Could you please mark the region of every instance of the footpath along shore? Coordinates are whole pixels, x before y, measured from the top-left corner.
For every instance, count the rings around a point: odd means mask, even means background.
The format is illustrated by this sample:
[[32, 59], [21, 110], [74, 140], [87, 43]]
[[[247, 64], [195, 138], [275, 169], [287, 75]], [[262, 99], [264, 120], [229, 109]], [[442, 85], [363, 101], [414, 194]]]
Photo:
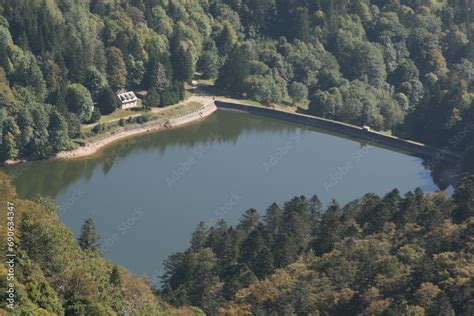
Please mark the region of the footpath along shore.
[[195, 122], [204, 119], [209, 116], [217, 110], [212, 98], [204, 97], [191, 97], [186, 101], [203, 103], [203, 106], [201, 109], [177, 118], [169, 119], [162, 119], [148, 122], [132, 128], [115, 131], [87, 144], [70, 151], [64, 151], [55, 155], [54, 159], [72, 159], [86, 157], [95, 154], [101, 149], [117, 141], [141, 134], [148, 133], [181, 126]]
[[[267, 116], [278, 119], [317, 128], [342, 135], [363, 139], [372, 144], [377, 144], [391, 148], [400, 150], [427, 158], [442, 160], [458, 161], [460, 156], [446, 148], [441, 149], [435, 148], [419, 143], [383, 134], [367, 128], [313, 116], [263, 107], [244, 104], [234, 99], [218, 97], [217, 98], [207, 95], [193, 95], [185, 102], [197, 102], [204, 105], [201, 109], [179, 117], [171, 119], [162, 119], [149, 122], [137, 126], [125, 128], [106, 134], [99, 138], [71, 151], [64, 151], [57, 154], [51, 159], [70, 159], [81, 158], [93, 155], [103, 148], [117, 141], [141, 134], [155, 132], [167, 129], [181, 126], [202, 120], [208, 117], [218, 110], [234, 111], [245, 112], [250, 114]], [[11, 164], [23, 162], [24, 161], [8, 161], [4, 164]]]

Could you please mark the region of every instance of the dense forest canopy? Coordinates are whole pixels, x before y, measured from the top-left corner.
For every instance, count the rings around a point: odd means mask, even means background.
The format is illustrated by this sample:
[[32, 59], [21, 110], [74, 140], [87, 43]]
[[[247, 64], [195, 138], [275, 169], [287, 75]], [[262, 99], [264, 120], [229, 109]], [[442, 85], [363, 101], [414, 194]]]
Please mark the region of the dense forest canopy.
[[171, 303], [177, 306], [189, 304], [199, 306], [209, 313], [223, 315], [306, 315], [314, 313], [324, 315], [471, 315], [474, 311], [473, 281], [474, 273], [474, 225], [474, 175], [460, 181], [452, 198], [443, 193], [424, 194], [419, 188], [402, 196], [396, 189], [382, 197], [370, 193], [341, 207], [335, 200], [325, 209], [316, 196], [309, 198], [298, 196], [282, 205], [272, 204], [262, 216], [254, 209], [246, 210], [237, 226], [229, 227], [223, 220], [211, 228], [202, 222], [193, 234], [188, 250], [171, 255], [165, 263], [162, 294]]
[[228, 94], [248, 97], [264, 103], [309, 104], [308, 113], [384, 130], [391, 130], [399, 135], [465, 154], [466, 166], [474, 155], [471, 133], [474, 119], [474, 42], [472, 1], [464, 0], [331, 0], [193, 0], [189, 1], [145, 0], [38, 0], [2, 0], [0, 4], [0, 109], [1, 135], [0, 160], [20, 158], [44, 158], [58, 151], [72, 147], [71, 140], [80, 136], [80, 124], [93, 121], [114, 111], [113, 92], [119, 89], [148, 90], [150, 97], [145, 103], [164, 106], [174, 103], [183, 98], [183, 83], [190, 80], [196, 70], [202, 73], [203, 78], [216, 79], [216, 87]]

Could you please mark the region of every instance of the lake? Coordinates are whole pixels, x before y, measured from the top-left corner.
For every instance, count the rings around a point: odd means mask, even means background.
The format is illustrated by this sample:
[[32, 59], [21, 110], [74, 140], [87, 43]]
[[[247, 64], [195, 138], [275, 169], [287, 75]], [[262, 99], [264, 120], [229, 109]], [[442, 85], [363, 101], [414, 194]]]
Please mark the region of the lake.
[[405, 192], [420, 187], [429, 193], [438, 189], [430, 174], [424, 167], [420, 158], [325, 133], [302, 126], [273, 119], [240, 113], [218, 111], [207, 120], [181, 128], [132, 138], [110, 146], [94, 157], [69, 161], [41, 161], [7, 168], [21, 197], [31, 198], [38, 194], [53, 197], [60, 206], [60, 218], [77, 236], [84, 219], [92, 215], [101, 238], [102, 253], [106, 257], [139, 275], [146, 275], [155, 283], [163, 272], [162, 262], [170, 255], [187, 247], [191, 234], [200, 221], [215, 224], [221, 217], [234, 226], [246, 209], [254, 207], [262, 213], [273, 202], [282, 203], [297, 195], [318, 195], [325, 206], [335, 197], [342, 204], [371, 192], [383, 195], [396, 187]]

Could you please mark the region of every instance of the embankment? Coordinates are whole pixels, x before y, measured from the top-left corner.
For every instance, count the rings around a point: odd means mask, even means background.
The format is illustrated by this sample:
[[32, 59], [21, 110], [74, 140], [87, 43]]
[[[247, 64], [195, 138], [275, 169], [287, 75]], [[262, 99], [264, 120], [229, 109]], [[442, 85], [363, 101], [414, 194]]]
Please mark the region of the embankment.
[[214, 102], [208, 102], [199, 110], [182, 116], [168, 120], [163, 119], [149, 122], [137, 126], [125, 127], [117, 131], [109, 132], [89, 143], [76, 149], [69, 151], [64, 151], [57, 154], [55, 158], [60, 159], [70, 159], [86, 157], [95, 154], [100, 149], [112, 143], [122, 139], [140, 134], [151, 132], [155, 132], [167, 128], [171, 128], [180, 126], [204, 119], [217, 110]]
[[424, 157], [435, 157], [441, 160], [450, 160], [457, 161], [460, 156], [447, 150], [442, 150], [419, 143], [384, 134], [361, 127], [353, 125], [308, 115], [286, 112], [267, 108], [251, 106], [225, 101], [214, 101], [218, 109], [244, 112], [253, 114], [262, 115], [278, 119], [306, 125], [307, 126], [321, 129], [340, 134], [369, 141], [371, 143], [378, 144], [412, 153]]
[[180, 126], [199, 120], [207, 117], [216, 111], [217, 109], [216, 105], [211, 101], [206, 104], [203, 108], [198, 111], [193, 112], [183, 116], [167, 120], [165, 124], [166, 127], [176, 127]]

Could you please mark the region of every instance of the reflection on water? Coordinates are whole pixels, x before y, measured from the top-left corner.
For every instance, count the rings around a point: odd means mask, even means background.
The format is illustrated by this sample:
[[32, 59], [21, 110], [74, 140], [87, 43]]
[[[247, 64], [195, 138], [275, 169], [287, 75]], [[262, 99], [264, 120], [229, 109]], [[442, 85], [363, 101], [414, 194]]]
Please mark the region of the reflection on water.
[[[235, 144], [241, 133], [257, 134], [265, 132], [274, 133], [282, 135], [294, 132], [298, 127], [292, 124], [277, 124], [280, 122], [258, 117], [247, 117], [243, 120], [239, 120], [239, 124], [234, 124], [227, 122], [227, 118], [222, 118], [230, 113], [217, 113], [206, 120], [205, 124], [194, 124], [181, 129], [167, 130], [152, 134], [145, 134], [137, 137], [131, 138], [112, 144], [93, 156], [81, 159], [69, 160], [54, 160], [31, 162], [21, 165], [14, 165], [3, 169], [13, 177], [19, 196], [26, 198], [31, 198], [38, 194], [55, 198], [59, 192], [66, 189], [70, 184], [82, 178], [86, 180], [90, 179], [96, 167], [100, 166], [105, 175], [112, 169], [115, 162], [128, 155], [132, 152], [139, 155], [140, 151], [158, 150], [161, 156], [165, 155], [167, 148], [176, 146], [186, 148], [190, 148], [211, 143], [226, 143]], [[242, 114], [233, 113], [229, 116], [241, 116]]]
[[342, 204], [370, 192], [382, 195], [397, 186], [403, 193], [421, 186], [425, 191], [436, 191], [438, 187], [419, 158], [309, 129], [305, 127], [268, 118], [229, 112], [217, 112], [205, 121], [178, 129], [136, 137], [111, 145], [94, 157], [69, 161], [42, 161], [6, 168], [21, 197], [32, 197], [39, 194], [53, 197], [64, 208], [62, 219], [77, 235], [84, 219], [90, 215], [95, 219], [102, 241], [104, 255], [138, 274], [151, 276], [160, 271], [162, 262], [171, 253], [184, 249], [195, 226], [202, 220], [211, 224], [222, 218], [235, 225], [246, 208], [255, 207], [261, 212], [274, 201], [280, 203], [298, 195], [312, 195], [316, 193], [326, 205], [335, 196]]

